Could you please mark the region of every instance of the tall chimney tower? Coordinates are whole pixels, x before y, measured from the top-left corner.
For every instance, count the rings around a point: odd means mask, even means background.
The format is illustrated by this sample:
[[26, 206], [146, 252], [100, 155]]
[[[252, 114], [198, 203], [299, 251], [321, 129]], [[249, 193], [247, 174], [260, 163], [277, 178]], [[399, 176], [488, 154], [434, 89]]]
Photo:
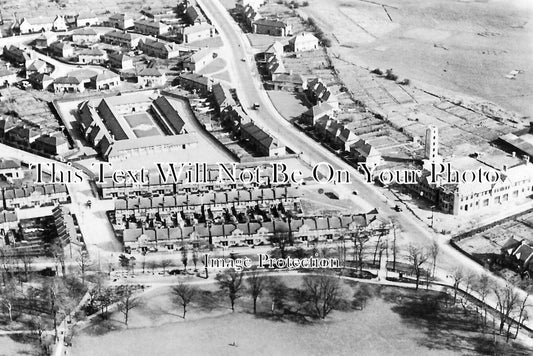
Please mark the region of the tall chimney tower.
[[438, 130], [436, 126], [431, 125], [426, 129], [425, 146], [425, 158], [432, 162], [436, 161], [438, 156]]

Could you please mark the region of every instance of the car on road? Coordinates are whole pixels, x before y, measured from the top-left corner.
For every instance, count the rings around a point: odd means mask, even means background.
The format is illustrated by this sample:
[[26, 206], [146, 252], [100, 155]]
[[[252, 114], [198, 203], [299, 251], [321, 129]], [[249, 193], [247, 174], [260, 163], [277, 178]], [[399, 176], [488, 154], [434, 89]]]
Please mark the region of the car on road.
[[242, 58], [241, 59], [242, 62], [246, 62], [246, 58], [244, 57]]
[[252, 107], [253, 110], [258, 110], [260, 108], [260, 104], [258, 103], [254, 103]]
[[183, 273], [183, 271], [178, 269], [172, 269], [174, 270], [170, 270], [169, 273], [171, 275], [178, 275]]

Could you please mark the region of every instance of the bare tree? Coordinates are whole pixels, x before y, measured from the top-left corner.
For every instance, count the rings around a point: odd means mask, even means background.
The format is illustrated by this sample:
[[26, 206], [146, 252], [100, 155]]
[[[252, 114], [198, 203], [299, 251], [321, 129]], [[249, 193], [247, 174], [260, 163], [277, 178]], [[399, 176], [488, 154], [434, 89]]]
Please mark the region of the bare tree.
[[365, 250], [365, 246], [369, 239], [369, 237], [365, 234], [357, 233], [354, 237], [354, 258], [358, 267], [360, 273], [361, 271], [362, 273], [363, 263], [363, 258]]
[[409, 245], [408, 252], [408, 259], [415, 274], [416, 278], [416, 291], [419, 287], [420, 278], [422, 271], [422, 265], [428, 260], [429, 256], [423, 249], [416, 247], [412, 245]]
[[277, 231], [270, 239], [270, 243], [274, 246], [276, 246], [280, 249], [281, 258], [286, 258], [287, 256], [287, 247], [290, 243], [289, 238], [289, 234], [285, 232], [281, 232]]
[[196, 272], [198, 271], [197, 266], [197, 264], [199, 260], [199, 255], [198, 248], [194, 248], [192, 252], [192, 259], [194, 266], [194, 272]]
[[309, 300], [316, 316], [323, 319], [337, 306], [340, 300], [340, 287], [339, 278], [338, 278], [325, 273], [319, 275], [305, 276], [303, 281], [305, 289], [309, 296]]
[[181, 252], [182, 253], [181, 257], [181, 261], [184, 267], [184, 271], [185, 270], [187, 269], [188, 259], [188, 249], [184, 246]]
[[7, 311], [9, 319], [12, 323], [13, 320], [13, 309], [15, 305], [17, 298], [17, 288], [16, 284], [10, 281], [4, 287], [0, 287], [0, 303]]
[[165, 274], [168, 267], [172, 265], [172, 261], [169, 259], [162, 259], [159, 263], [163, 270], [163, 274]]
[[180, 283], [172, 288], [173, 294], [177, 297], [177, 301], [182, 305], [183, 309], [183, 319], [185, 319], [187, 311], [187, 307], [198, 293], [197, 288], [193, 287], [180, 282]]
[[455, 268], [451, 275], [454, 281], [453, 287], [454, 289], [454, 293], [453, 302], [455, 306], [458, 290], [460, 284], [464, 278], [464, 274], [462, 269], [458, 268]]
[[248, 285], [248, 290], [253, 300], [253, 311], [256, 315], [256, 308], [257, 300], [262, 293], [265, 286], [266, 277], [260, 273], [255, 265], [251, 271], [246, 281]]
[[243, 286], [242, 282], [243, 278], [243, 271], [237, 271], [234, 269], [228, 269], [223, 272], [217, 275], [216, 278], [217, 281], [221, 290], [227, 293], [230, 300], [232, 312], [235, 310], [235, 301], [241, 297], [241, 291]]
[[18, 259], [22, 262], [24, 270], [26, 280], [29, 281], [29, 271], [31, 267], [31, 265], [33, 261], [33, 257], [27, 253], [21, 252], [23, 253], [18, 254]]
[[271, 308], [271, 313], [274, 314], [278, 310], [283, 310], [284, 305], [288, 295], [289, 290], [288, 288], [279, 277], [270, 277], [267, 284], [268, 286], [268, 291], [272, 301]]
[[138, 298], [134, 296], [134, 290], [128, 284], [120, 297], [120, 300], [118, 304], [118, 310], [123, 314], [124, 318], [124, 324], [128, 327], [129, 316], [129, 312], [140, 304], [140, 302]]
[[475, 287], [474, 287], [477, 291], [479, 295], [482, 306], [483, 312], [483, 328], [484, 330], [486, 326], [487, 316], [487, 307], [485, 302], [490, 290], [489, 277], [485, 274], [480, 275], [475, 283]]
[[76, 261], [80, 269], [80, 272], [82, 276], [82, 284], [85, 285], [85, 278], [87, 269], [92, 265], [88, 252], [84, 250], [80, 250], [82, 251], [79, 251], [79, 255], [76, 259]]
[[435, 240], [434, 239], [430, 248], [430, 253], [432, 261], [432, 276], [434, 279], [436, 268], [437, 260], [440, 250], [440, 248], [437, 241]]
[[[509, 284], [502, 288], [498, 287], [494, 288], [494, 292], [497, 298], [497, 308], [500, 318], [499, 331], [500, 335], [503, 331], [506, 322], [510, 325], [512, 324], [512, 320], [510, 318], [511, 314], [515, 309], [519, 300], [518, 294], [514, 291], [514, 287]], [[507, 341], [509, 336], [507, 335]]]
[[521, 304], [520, 305], [518, 315], [517, 326], [514, 338], [515, 338], [515, 340], [518, 335], [521, 326], [524, 321], [528, 319], [528, 314], [526, 310], [525, 309], [527, 305], [527, 301], [529, 297], [529, 293], [527, 293], [526, 297], [523, 299]]

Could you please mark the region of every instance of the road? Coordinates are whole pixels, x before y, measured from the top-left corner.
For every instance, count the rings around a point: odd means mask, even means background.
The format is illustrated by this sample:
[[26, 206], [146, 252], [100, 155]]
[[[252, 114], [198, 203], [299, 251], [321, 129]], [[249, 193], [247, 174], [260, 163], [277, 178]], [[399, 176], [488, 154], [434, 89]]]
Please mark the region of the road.
[[[69, 207], [72, 213], [76, 215], [81, 231], [88, 248], [95, 247], [103, 251], [114, 252], [122, 251], [122, 246], [115, 238], [112, 227], [106, 214], [106, 210], [112, 210], [112, 201], [99, 201], [91, 188], [88, 177], [83, 173], [84, 180], [78, 184], [67, 184], [67, 188], [71, 197], [71, 203]], [[52, 160], [21, 150], [0, 143], [0, 157], [9, 157], [30, 163], [54, 163], [58, 167], [65, 169], [72, 169], [72, 167], [60, 162]], [[89, 199], [93, 202], [90, 208], [85, 204]]]
[[[402, 234], [409, 243], [420, 246], [427, 246], [436, 240], [440, 247], [439, 264], [440, 269], [447, 271], [460, 267], [466, 272], [477, 274], [488, 273], [484, 268], [450, 246], [449, 238], [430, 230], [410, 213], [397, 213], [392, 211], [391, 207], [397, 204], [386, 197], [375, 186], [365, 183], [355, 168], [349, 165], [293, 126], [277, 112], [262, 85], [254, 61], [253, 50], [245, 35], [219, 1], [198, 0], [197, 2], [217, 29], [225, 45], [229, 49], [228, 56], [228, 65], [239, 100], [252, 119], [271, 133], [281, 142], [296, 152], [301, 152], [301, 158], [308, 164], [312, 166], [321, 162], [328, 162], [336, 169], [349, 171], [355, 180], [352, 184], [342, 186], [339, 190], [344, 194], [349, 194], [356, 189], [361, 197], [378, 209], [382, 218], [394, 220], [400, 226]], [[493, 286], [502, 286], [506, 284], [505, 280], [492, 274], [488, 274]], [[490, 295], [487, 300], [491, 306], [496, 307], [496, 295]], [[257, 111], [250, 109], [254, 103], [259, 103], [261, 108]], [[515, 291], [524, 299], [526, 293], [516, 287]], [[528, 321], [526, 325], [533, 326], [533, 321]], [[533, 307], [529, 307], [528, 313], [533, 313]], [[244, 63], [241, 58], [247, 59]]]

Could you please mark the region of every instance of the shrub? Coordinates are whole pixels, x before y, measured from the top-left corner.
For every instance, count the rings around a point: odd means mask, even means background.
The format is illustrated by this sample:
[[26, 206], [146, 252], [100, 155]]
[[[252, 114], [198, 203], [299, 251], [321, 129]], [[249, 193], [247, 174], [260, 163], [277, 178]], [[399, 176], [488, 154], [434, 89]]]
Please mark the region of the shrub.
[[371, 69], [371, 73], [379, 75], [383, 75], [383, 73], [381, 69], [377, 68], [376, 68], [372, 70]]
[[385, 77], [387, 79], [396, 81], [398, 78], [398, 76], [392, 72], [392, 69], [387, 69]]

